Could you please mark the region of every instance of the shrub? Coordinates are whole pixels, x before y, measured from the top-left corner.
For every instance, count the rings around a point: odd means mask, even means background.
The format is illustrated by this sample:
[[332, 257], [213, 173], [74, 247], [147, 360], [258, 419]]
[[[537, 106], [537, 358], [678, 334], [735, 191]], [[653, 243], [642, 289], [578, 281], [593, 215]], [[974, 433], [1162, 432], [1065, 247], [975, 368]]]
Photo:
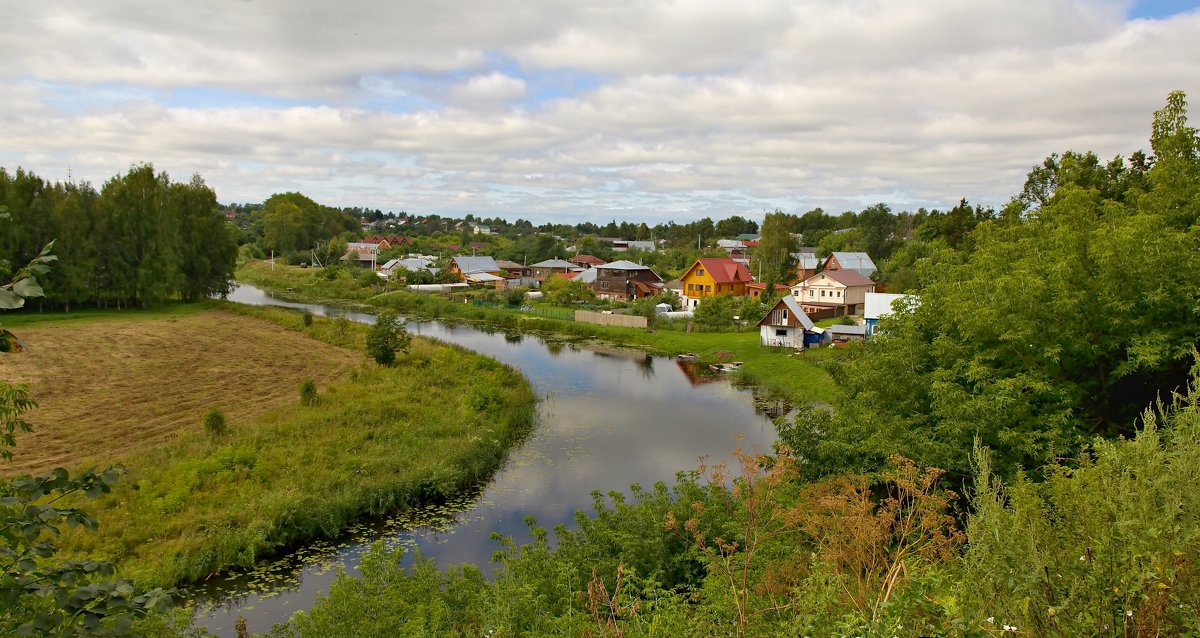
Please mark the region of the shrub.
[[304, 327], [311, 327], [313, 323], [313, 316], [311, 312], [306, 310], [303, 314], [302, 319]]
[[395, 359], [396, 352], [407, 351], [411, 338], [404, 325], [400, 322], [396, 313], [391, 310], [384, 310], [377, 316], [376, 321], [368, 333], [366, 344], [368, 354], [378, 363], [382, 365], [392, 365]]
[[317, 392], [317, 388], [314, 380], [310, 379], [306, 379], [301, 384], [299, 388], [299, 395], [302, 404], [308, 406], [315, 405], [318, 399]]
[[213, 408], [206, 413], [202, 419], [202, 424], [206, 432], [214, 438], [223, 436], [228, 432], [227, 423], [225, 415], [219, 409]]

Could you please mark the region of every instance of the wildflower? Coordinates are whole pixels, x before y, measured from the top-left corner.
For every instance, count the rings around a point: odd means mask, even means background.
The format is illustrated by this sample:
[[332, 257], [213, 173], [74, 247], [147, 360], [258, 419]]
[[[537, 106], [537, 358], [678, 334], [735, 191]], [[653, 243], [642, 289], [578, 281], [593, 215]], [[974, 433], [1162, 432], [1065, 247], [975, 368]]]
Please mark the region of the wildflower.
[[985, 620], [989, 623], [995, 624], [994, 623], [994, 617], [989, 617]]

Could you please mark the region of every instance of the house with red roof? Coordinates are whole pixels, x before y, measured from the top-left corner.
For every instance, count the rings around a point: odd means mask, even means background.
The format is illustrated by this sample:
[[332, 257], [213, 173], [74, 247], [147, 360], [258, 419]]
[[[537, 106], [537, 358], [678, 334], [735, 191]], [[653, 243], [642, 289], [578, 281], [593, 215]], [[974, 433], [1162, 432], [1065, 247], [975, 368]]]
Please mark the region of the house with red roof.
[[746, 287], [752, 280], [749, 270], [746, 265], [729, 258], [702, 258], [696, 260], [680, 278], [683, 309], [694, 309], [702, 298], [721, 295], [746, 296]]

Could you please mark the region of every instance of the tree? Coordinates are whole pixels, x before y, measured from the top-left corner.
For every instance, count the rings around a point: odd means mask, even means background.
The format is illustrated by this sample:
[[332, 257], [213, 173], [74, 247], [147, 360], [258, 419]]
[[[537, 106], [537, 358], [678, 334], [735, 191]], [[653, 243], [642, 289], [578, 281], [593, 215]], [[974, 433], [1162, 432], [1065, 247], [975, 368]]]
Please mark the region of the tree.
[[[1195, 313], [1200, 304], [1200, 233], [1173, 203], [1190, 185], [1158, 178], [1162, 163], [1150, 169], [1148, 193], [1138, 193], [1120, 184], [1123, 172], [1098, 174], [1084, 155], [1061, 163], [1057, 185], [1034, 214], [1016, 221], [985, 220], [967, 235], [973, 251], [918, 264], [919, 278], [926, 282], [917, 308], [882, 320], [881, 334], [834, 371], [843, 393], [828, 427], [810, 428], [815, 438], [803, 449], [821, 471], [875, 467], [894, 452], [962, 474], [968, 472], [967, 453], [976, 437], [994, 452], [997, 467], [1008, 473], [1020, 466], [1038, 467], [1050, 456], [1069, 456], [1094, 435], [1123, 436], [1147, 404], [1185, 386], [1200, 335]], [[1182, 164], [1171, 170], [1193, 170]]]
[[542, 285], [542, 289], [546, 302], [556, 305], [567, 306], [595, 300], [595, 293], [587, 283], [572, 279], [568, 279], [558, 276], [549, 276]]
[[[112, 467], [99, 473], [89, 469], [72, 478], [67, 471], [59, 467], [46, 475], [0, 480], [0, 634], [18, 636], [128, 636], [133, 620], [169, 606], [170, 594], [160, 588], [140, 594], [127, 582], [112, 579], [112, 565], [94, 561], [53, 561], [58, 549], [54, 539], [63, 524], [94, 529], [98, 523], [82, 509], [59, 506], [61, 500], [79, 494], [92, 497], [108, 492], [121, 473]], [[26, 386], [0, 382], [0, 458], [10, 459], [16, 431], [30, 431], [31, 425], [22, 418], [23, 413], [37, 405]], [[46, 273], [47, 264], [54, 260], [48, 244], [34, 261], [17, 272], [15, 278], [0, 289], [0, 301], [5, 309], [20, 307], [26, 298], [43, 295], [35, 276]]]
[[753, 269], [758, 275], [760, 281], [766, 282], [768, 290], [773, 291], [776, 283], [788, 283], [795, 266], [795, 257], [798, 247], [796, 240], [791, 234], [791, 216], [777, 210], [764, 216], [760, 240], [753, 253]]
[[369, 355], [379, 364], [389, 366], [395, 362], [397, 352], [406, 352], [411, 342], [411, 338], [404, 324], [400, 322], [395, 311], [386, 308], [377, 315], [376, 321], [369, 331], [366, 342], [366, 348]]

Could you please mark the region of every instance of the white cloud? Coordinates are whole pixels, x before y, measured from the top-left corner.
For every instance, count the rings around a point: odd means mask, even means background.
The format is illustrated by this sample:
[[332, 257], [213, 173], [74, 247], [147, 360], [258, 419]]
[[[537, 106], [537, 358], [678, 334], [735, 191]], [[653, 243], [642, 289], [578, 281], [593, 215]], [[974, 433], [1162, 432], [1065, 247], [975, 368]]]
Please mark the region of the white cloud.
[[769, 208], [841, 210], [883, 200], [896, 207], [953, 205], [961, 197], [998, 204], [1019, 190], [1025, 171], [1051, 152], [1091, 149], [1106, 157], [1147, 147], [1150, 117], [1171, 89], [1200, 93], [1194, 62], [1200, 58], [1200, 11], [1161, 20], [1124, 20], [1124, 3], [1063, 0], [1016, 4], [995, 0], [740, 2], [677, 1], [649, 3], [452, 2], [337, 6], [314, 2], [193, 2], [169, 13], [117, 1], [17, 6], [0, 31], [10, 54], [0, 71], [7, 93], [0, 105], [0, 166], [22, 165], [55, 180], [67, 171], [100, 182], [137, 161], [149, 161], [179, 178], [199, 171], [225, 201], [260, 200], [276, 190], [300, 190], [325, 203], [427, 211], [602, 219], [744, 214]]

